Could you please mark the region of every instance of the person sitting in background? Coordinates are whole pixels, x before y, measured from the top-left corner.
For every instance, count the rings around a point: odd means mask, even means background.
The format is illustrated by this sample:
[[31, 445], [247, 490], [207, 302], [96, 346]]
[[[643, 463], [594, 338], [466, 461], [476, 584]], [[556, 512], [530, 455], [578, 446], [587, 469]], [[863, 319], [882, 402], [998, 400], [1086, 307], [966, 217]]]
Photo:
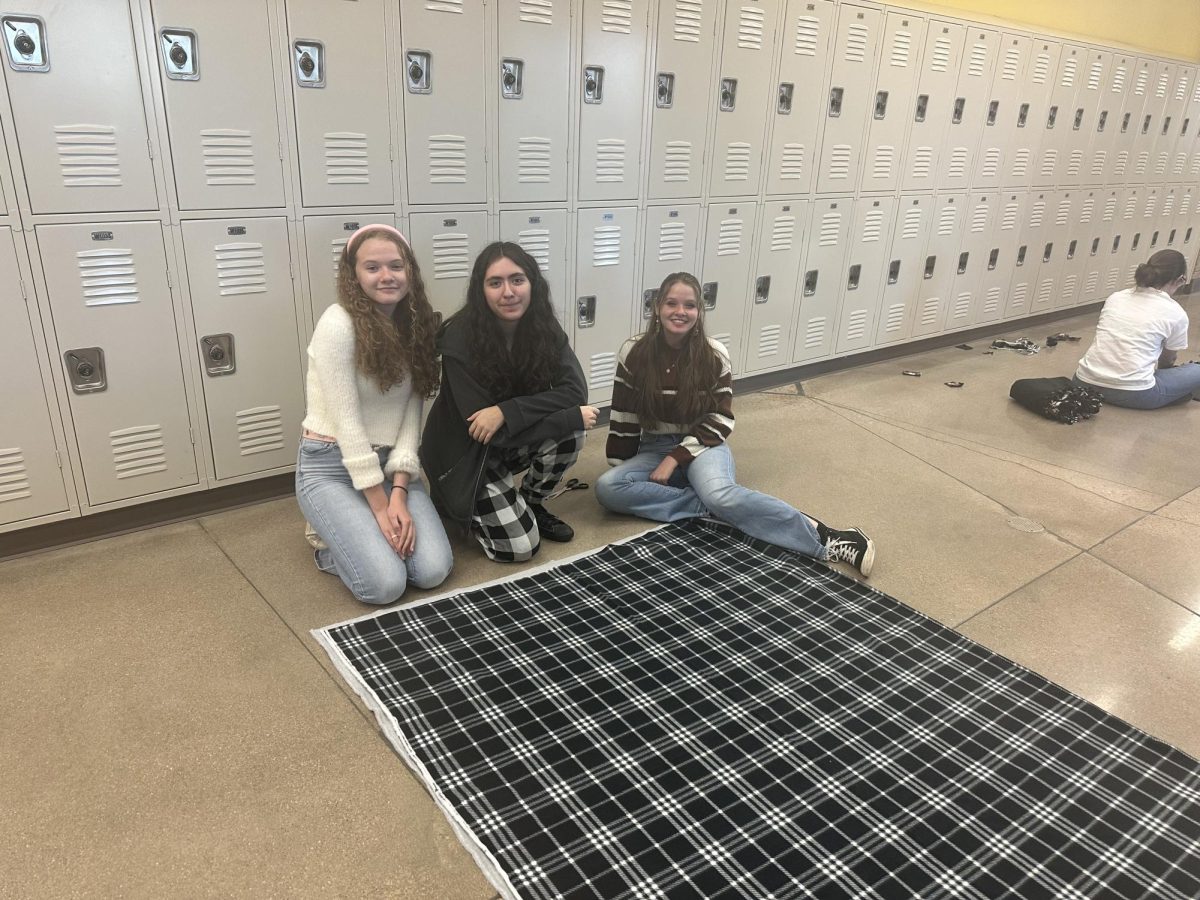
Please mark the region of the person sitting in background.
[[1200, 387], [1200, 364], [1176, 365], [1178, 352], [1187, 349], [1188, 315], [1174, 298], [1174, 294], [1188, 281], [1186, 259], [1174, 249], [1163, 249], [1135, 269], [1135, 287], [1114, 293], [1104, 302], [1093, 342], [1078, 364], [1074, 381], [1099, 390], [1106, 404], [1136, 409], [1154, 409], [1189, 399]]

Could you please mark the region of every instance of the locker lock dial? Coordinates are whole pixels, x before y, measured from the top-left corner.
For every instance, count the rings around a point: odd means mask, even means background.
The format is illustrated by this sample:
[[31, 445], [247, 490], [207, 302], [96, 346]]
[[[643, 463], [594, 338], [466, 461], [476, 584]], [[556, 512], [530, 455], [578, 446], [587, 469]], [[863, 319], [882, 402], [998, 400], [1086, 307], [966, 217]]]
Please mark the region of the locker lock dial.
[[655, 303], [657, 292], [657, 288], [648, 288], [643, 291], [643, 310], [642, 319], [648, 320], [653, 319]]
[[225, 333], [205, 336], [201, 338], [201, 348], [206, 374], [213, 377], [231, 374], [236, 371], [236, 362], [234, 354], [234, 339], [232, 334]]
[[305, 40], [297, 40], [293, 46], [296, 69], [296, 79], [299, 86], [305, 88], [323, 88], [325, 84], [325, 53], [323, 44], [317, 41]]
[[197, 37], [194, 31], [181, 29], [165, 28], [160, 31], [160, 37], [165, 73], [169, 79], [176, 80], [193, 81], [199, 79], [197, 52]]
[[103, 391], [107, 388], [103, 351], [101, 347], [71, 349], [64, 353], [64, 361], [68, 377], [72, 390], [77, 393], [86, 393]]
[[706, 311], [710, 311], [716, 308], [717, 304], [719, 283], [715, 281], [711, 282], [707, 282], [702, 285], [702, 302]]
[[781, 83], [779, 86], [777, 113], [783, 115], [790, 115], [793, 107], [794, 87], [794, 83]]
[[502, 59], [501, 68], [501, 81], [502, 97], [506, 99], [521, 99], [523, 95], [523, 61], [511, 58]]
[[13, 43], [18, 52], [25, 56], [31, 56], [36, 49], [36, 43], [26, 33], [22, 31], [15, 36]]
[[431, 55], [428, 51], [411, 50], [406, 52], [406, 74], [407, 86], [410, 93], [419, 94], [428, 94], [432, 93], [431, 76]]
[[12, 15], [2, 17], [4, 41], [10, 65], [15, 71], [44, 72], [49, 70], [49, 66], [46, 43], [46, 29], [42, 19], [36, 16]]
[[583, 101], [587, 104], [600, 104], [603, 100], [604, 78], [604, 68], [600, 66], [584, 66]]
[[667, 109], [672, 107], [675, 82], [675, 75], [672, 73], [658, 72], [656, 80], [656, 107], [662, 109]]
[[719, 107], [721, 111], [732, 111], [736, 108], [737, 79], [733, 78], [722, 78], [720, 84], [720, 98]]

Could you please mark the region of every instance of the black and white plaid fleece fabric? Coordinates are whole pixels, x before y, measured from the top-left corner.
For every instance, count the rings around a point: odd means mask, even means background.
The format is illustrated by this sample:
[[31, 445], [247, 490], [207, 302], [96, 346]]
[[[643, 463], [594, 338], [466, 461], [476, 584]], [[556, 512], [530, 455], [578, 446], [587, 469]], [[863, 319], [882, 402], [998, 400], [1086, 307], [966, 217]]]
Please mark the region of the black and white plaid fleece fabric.
[[502, 894], [522, 898], [1014, 898], [1143, 898], [1193, 900], [1200, 896], [1200, 763], [896, 601], [814, 562], [710, 521], [692, 520], [663, 527], [545, 571], [407, 609], [387, 611], [317, 632], [342, 672], [375, 710], [394, 744], [427, 785]]

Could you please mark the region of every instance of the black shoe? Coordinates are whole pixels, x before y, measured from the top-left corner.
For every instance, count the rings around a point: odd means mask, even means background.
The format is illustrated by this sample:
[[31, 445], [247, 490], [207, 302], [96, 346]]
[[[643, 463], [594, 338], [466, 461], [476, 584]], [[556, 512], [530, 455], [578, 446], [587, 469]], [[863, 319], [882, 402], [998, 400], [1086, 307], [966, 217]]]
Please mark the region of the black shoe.
[[529, 503], [529, 507], [533, 513], [541, 537], [548, 540], [559, 542], [570, 542], [574, 536], [574, 531], [572, 527], [544, 508], [541, 504]]
[[852, 528], [847, 530], [829, 530], [824, 545], [827, 552], [827, 562], [846, 562], [858, 570], [865, 577], [869, 577], [873, 565], [875, 552], [873, 541], [857, 528]]

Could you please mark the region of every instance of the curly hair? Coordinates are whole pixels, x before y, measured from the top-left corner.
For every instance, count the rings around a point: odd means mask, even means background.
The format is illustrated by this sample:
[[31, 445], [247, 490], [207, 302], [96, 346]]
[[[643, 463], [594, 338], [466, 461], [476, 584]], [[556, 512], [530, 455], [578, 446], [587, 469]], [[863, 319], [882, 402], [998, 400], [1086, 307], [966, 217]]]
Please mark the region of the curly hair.
[[[516, 243], [494, 242], [486, 247], [475, 260], [464, 305], [451, 317], [466, 329], [470, 350], [483, 382], [497, 401], [540, 392], [549, 389], [560, 358], [561, 348], [567, 337], [556, 317], [551, 303], [549, 287], [535, 259]], [[531, 294], [529, 307], [519, 321], [510, 348], [500, 327], [498, 319], [487, 304], [484, 289], [485, 274], [496, 261], [506, 258], [519, 267], [528, 279]]]
[[[337, 276], [337, 302], [350, 314], [355, 334], [355, 359], [358, 370], [377, 382], [382, 392], [411, 375], [413, 391], [420, 396], [431, 397], [438, 389], [440, 373], [435, 350], [435, 336], [438, 323], [426, 293], [419, 267], [409, 247], [390, 230], [368, 228], [352, 242], [348, 242], [339, 258]], [[388, 319], [378, 314], [378, 305], [366, 295], [359, 283], [356, 272], [356, 254], [365, 242], [373, 238], [388, 240], [397, 247], [404, 263], [408, 288]]]
[[[704, 328], [704, 308], [701, 285], [693, 274], [678, 271], [667, 276], [658, 290], [655, 300], [655, 314], [646, 331], [630, 350], [626, 359], [626, 366], [633, 378], [633, 409], [643, 427], [648, 428], [665, 420], [664, 375], [669, 367], [675, 370], [676, 394], [669, 399], [683, 412], [684, 422], [690, 424], [718, 407], [714, 391], [722, 370], [722, 360], [707, 338]], [[695, 326], [688, 332], [680, 348], [676, 350], [667, 345], [660, 322], [662, 306], [671, 287], [681, 283], [694, 291], [698, 314]]]

